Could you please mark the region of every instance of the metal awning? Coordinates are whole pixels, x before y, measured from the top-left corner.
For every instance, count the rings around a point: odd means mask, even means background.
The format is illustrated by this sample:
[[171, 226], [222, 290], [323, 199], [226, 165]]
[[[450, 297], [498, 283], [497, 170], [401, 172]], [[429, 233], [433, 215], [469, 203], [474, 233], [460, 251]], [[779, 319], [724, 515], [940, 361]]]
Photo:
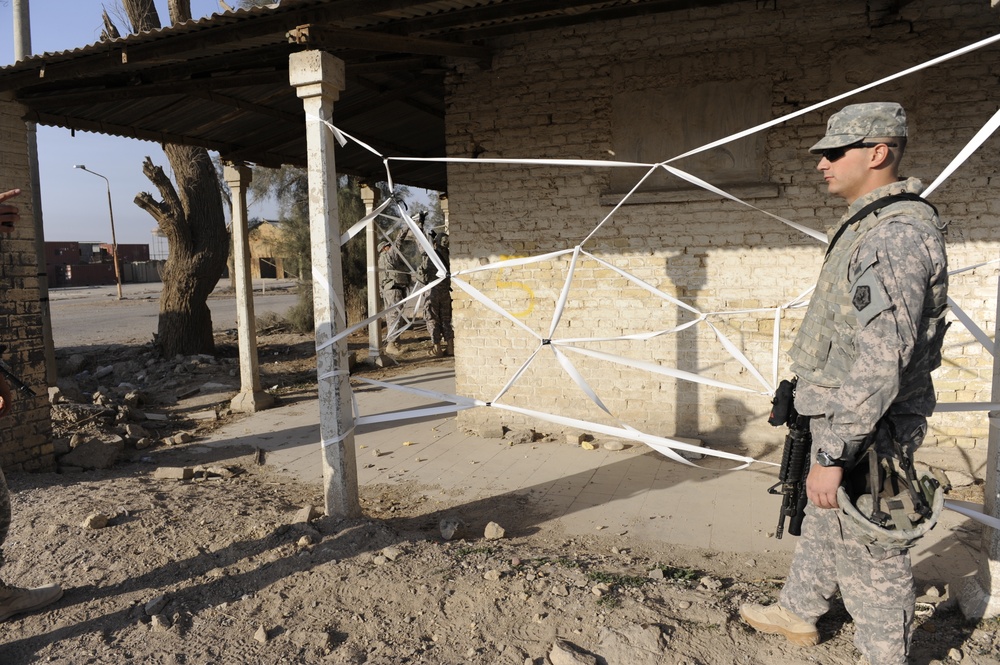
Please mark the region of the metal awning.
[[[444, 156], [444, 76], [456, 62], [472, 62], [488, 69], [494, 40], [513, 33], [722, 4], [735, 0], [616, 0], [601, 2], [576, 2], [568, 0], [449, 0], [430, 2], [407, 0], [284, 0], [278, 5], [230, 12], [63, 52], [34, 55], [0, 70], [0, 91], [14, 91], [17, 100], [30, 109], [24, 119], [47, 125], [155, 141], [200, 146], [220, 153], [225, 158], [274, 167], [284, 164], [306, 165], [303, 106], [288, 82], [288, 55], [296, 50], [325, 50], [346, 62], [347, 87], [334, 107], [334, 124], [388, 156]], [[398, 182], [442, 191], [447, 189], [445, 167], [441, 163], [398, 162], [393, 165], [393, 177]], [[337, 171], [384, 180], [384, 166], [378, 157], [352, 143], [337, 152]]]

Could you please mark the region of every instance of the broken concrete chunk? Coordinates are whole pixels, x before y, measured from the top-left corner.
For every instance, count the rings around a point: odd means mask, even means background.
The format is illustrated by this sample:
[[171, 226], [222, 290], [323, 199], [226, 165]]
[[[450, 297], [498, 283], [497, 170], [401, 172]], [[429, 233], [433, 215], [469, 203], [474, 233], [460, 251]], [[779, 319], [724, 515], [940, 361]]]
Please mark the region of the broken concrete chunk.
[[504, 427], [501, 425], [482, 425], [476, 430], [476, 434], [481, 438], [494, 439], [500, 439], [504, 438]]
[[517, 445], [521, 444], [532, 443], [536, 440], [537, 436], [535, 431], [531, 429], [520, 429], [516, 430], [511, 430], [506, 433], [505, 437], [511, 445]]
[[440, 521], [439, 526], [442, 537], [445, 540], [451, 540], [464, 524], [460, 519], [454, 518], [445, 518]]
[[308, 523], [320, 516], [319, 511], [313, 505], [306, 505], [297, 512], [293, 520], [293, 523]]
[[130, 390], [124, 397], [125, 404], [130, 407], [136, 407], [141, 406], [144, 401], [144, 398], [141, 392], [137, 390]]
[[152, 616], [158, 614], [163, 610], [169, 600], [165, 594], [162, 594], [155, 597], [146, 603], [144, 607], [144, 610], [147, 616]]
[[127, 423], [124, 427], [125, 436], [130, 439], [137, 440], [148, 437], [147, 431], [140, 425], [132, 423]]
[[548, 656], [551, 665], [597, 665], [598, 661], [596, 656], [583, 650], [574, 644], [564, 640], [557, 640], [552, 646]]
[[498, 523], [490, 521], [487, 525], [484, 533], [484, 537], [489, 540], [498, 540], [504, 538], [505, 531]]
[[154, 479], [167, 480], [189, 480], [193, 478], [194, 474], [194, 469], [190, 467], [160, 467], [155, 470], [153, 475]]
[[107, 469], [112, 467], [118, 459], [124, 447], [123, 442], [119, 441], [108, 443], [94, 439], [78, 442], [73, 450], [62, 457], [59, 463], [71, 466], [75, 466], [87, 469]]
[[108, 526], [109, 520], [108, 516], [102, 513], [92, 513], [85, 518], [81, 525], [84, 529], [95, 530], [103, 529]]

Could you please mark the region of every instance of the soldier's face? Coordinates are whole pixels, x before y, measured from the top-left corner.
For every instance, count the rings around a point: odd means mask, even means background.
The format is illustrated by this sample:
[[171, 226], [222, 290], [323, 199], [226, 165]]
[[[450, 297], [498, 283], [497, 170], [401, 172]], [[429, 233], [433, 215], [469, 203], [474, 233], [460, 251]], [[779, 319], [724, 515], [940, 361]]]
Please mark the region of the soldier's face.
[[863, 147], [852, 147], [843, 152], [841, 156], [822, 156], [817, 166], [828, 186], [828, 193], [844, 198], [849, 204], [866, 193], [868, 173], [867, 165], [871, 149]]

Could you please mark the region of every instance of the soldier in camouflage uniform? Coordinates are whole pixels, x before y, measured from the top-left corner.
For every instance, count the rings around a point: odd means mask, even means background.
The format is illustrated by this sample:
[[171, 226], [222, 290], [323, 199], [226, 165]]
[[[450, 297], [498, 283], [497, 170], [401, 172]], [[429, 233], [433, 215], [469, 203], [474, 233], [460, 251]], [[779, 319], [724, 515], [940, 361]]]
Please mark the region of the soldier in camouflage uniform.
[[[384, 308], [389, 308], [396, 304], [405, 297], [412, 281], [410, 271], [398, 249], [394, 248], [390, 242], [382, 241], [379, 245], [379, 257], [378, 261], [381, 295]], [[396, 341], [400, 332], [400, 323], [402, 315], [402, 307], [396, 307], [388, 312], [386, 316], [387, 328], [387, 338], [386, 351], [391, 354], [399, 354], [401, 350]]]
[[[4, 621], [12, 615], [36, 610], [58, 600], [63, 592], [59, 585], [49, 585], [32, 589], [13, 587], [0, 580], [0, 621]], [[10, 233], [19, 219], [19, 212], [17, 206], [3, 202], [18, 195], [21, 191], [16, 189], [0, 193], [0, 232]], [[0, 470], [0, 547], [5, 542], [11, 523], [11, 506], [9, 490], [2, 472]], [[0, 417], [6, 416], [10, 410], [12, 402], [12, 394], [9, 386], [4, 377], [0, 374]], [[0, 551], [0, 564], [3, 563], [2, 551]]]
[[811, 417], [812, 463], [805, 486], [809, 502], [789, 576], [776, 605], [743, 605], [741, 617], [759, 631], [784, 635], [790, 642], [807, 647], [819, 642], [815, 621], [829, 609], [829, 599], [839, 590], [856, 624], [855, 645], [872, 665], [904, 665], [910, 643], [915, 596], [908, 550], [865, 545], [855, 539], [843, 513], [838, 509], [837, 490], [863, 443], [880, 419], [887, 418], [897, 440], [912, 453], [921, 443], [936, 402], [930, 372], [940, 364], [948, 281], [943, 227], [934, 208], [917, 196], [923, 187], [917, 179], [898, 179], [898, 167], [907, 139], [905, 111], [896, 103], [869, 103], [849, 106], [830, 117], [826, 135], [810, 151], [822, 155], [817, 167], [827, 183], [829, 192], [845, 199], [850, 206], [832, 236], [816, 288], [790, 353], [798, 379], [794, 404], [800, 414]]
[[[432, 343], [431, 357], [453, 355], [454, 331], [452, 325], [452, 306], [450, 276], [446, 274], [450, 269], [449, 238], [447, 234], [439, 234], [434, 237], [434, 247], [446, 270], [445, 278], [431, 289], [425, 304], [424, 316]], [[425, 256], [422, 261], [418, 273], [419, 280], [427, 284], [438, 278], [437, 269], [429, 257]]]

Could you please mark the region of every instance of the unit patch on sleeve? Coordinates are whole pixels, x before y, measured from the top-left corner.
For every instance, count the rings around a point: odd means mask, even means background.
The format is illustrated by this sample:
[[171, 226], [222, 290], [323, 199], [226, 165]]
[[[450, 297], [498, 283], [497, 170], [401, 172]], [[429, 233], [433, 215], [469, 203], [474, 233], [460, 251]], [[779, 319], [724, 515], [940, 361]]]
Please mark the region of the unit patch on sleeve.
[[869, 285], [859, 285], [855, 290], [853, 296], [852, 303], [856, 310], [860, 312], [871, 304], [871, 290]]
[[853, 284], [850, 291], [851, 303], [860, 326], [866, 326], [875, 316], [891, 307], [891, 301], [876, 274], [875, 265], [868, 268]]

